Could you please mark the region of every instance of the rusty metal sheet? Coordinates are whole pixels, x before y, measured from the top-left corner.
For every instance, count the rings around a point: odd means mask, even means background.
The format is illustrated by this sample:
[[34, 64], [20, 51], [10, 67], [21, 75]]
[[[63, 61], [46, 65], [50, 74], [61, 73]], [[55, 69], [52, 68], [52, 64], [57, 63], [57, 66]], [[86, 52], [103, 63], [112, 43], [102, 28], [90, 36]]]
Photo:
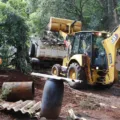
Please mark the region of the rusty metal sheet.
[[40, 113], [41, 105], [41, 101], [37, 102], [30, 100], [28, 100], [24, 101], [20, 100], [16, 102], [8, 102], [4, 101], [0, 102], [0, 110], [9, 110], [7, 111], [13, 110], [15, 112], [21, 112], [23, 114], [29, 114], [31, 116], [32, 114], [32, 117], [38, 117], [39, 114], [37, 113]]

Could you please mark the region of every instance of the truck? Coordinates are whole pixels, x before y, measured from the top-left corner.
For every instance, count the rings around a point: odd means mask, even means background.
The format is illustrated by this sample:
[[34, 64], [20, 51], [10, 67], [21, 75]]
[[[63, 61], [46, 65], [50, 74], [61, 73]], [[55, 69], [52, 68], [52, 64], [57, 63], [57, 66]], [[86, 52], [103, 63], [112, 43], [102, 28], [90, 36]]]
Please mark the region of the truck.
[[35, 68], [37, 68], [35, 67], [36, 65], [38, 69], [40, 67], [49, 67], [53, 65], [55, 63], [63, 64], [62, 63], [63, 56], [64, 58], [67, 54], [67, 52], [64, 44], [62, 40], [58, 39], [55, 38], [52, 34], [53, 33], [46, 33], [48, 34], [44, 36], [46, 37], [41, 38], [41, 39], [37, 37], [31, 37], [31, 43], [29, 51], [29, 56], [31, 57], [32, 67]]

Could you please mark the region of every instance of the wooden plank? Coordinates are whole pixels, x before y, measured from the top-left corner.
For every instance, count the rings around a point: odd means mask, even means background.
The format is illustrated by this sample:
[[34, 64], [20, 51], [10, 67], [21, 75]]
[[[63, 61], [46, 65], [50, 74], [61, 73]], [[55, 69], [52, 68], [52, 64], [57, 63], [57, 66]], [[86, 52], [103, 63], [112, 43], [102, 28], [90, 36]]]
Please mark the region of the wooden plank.
[[57, 80], [64, 80], [62, 81], [70, 83], [71, 82], [82, 83], [82, 80], [77, 80], [75, 79], [73, 80], [69, 78], [61, 77], [57, 77], [59, 76], [45, 74], [37, 73], [32, 72], [31, 75], [34, 76], [42, 77], [47, 78], [51, 78]]

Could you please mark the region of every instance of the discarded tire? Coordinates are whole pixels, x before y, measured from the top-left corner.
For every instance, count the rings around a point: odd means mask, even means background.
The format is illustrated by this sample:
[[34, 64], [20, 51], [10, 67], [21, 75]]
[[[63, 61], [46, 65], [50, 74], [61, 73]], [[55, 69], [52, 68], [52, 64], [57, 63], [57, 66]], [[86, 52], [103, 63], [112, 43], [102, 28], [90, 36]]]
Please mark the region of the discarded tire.
[[33, 99], [34, 95], [34, 83], [32, 82], [4, 82], [2, 86], [2, 98], [8, 101], [12, 101], [23, 100], [29, 100]]
[[45, 84], [45, 85], [42, 98], [41, 113], [41, 117], [46, 117], [48, 119], [57, 119], [59, 116], [61, 109], [63, 97], [64, 89], [63, 81], [59, 81], [54, 79], [48, 79]]

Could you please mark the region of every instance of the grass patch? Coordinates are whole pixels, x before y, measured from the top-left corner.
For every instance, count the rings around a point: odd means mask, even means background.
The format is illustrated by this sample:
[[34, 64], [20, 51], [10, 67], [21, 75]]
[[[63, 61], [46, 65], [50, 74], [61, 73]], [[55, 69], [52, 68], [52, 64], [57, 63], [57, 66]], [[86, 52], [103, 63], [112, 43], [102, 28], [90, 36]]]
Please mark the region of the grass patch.
[[3, 87], [1, 92], [0, 99], [2, 99], [7, 100], [7, 96], [11, 93], [12, 89], [11, 86], [6, 86], [8, 87]]

